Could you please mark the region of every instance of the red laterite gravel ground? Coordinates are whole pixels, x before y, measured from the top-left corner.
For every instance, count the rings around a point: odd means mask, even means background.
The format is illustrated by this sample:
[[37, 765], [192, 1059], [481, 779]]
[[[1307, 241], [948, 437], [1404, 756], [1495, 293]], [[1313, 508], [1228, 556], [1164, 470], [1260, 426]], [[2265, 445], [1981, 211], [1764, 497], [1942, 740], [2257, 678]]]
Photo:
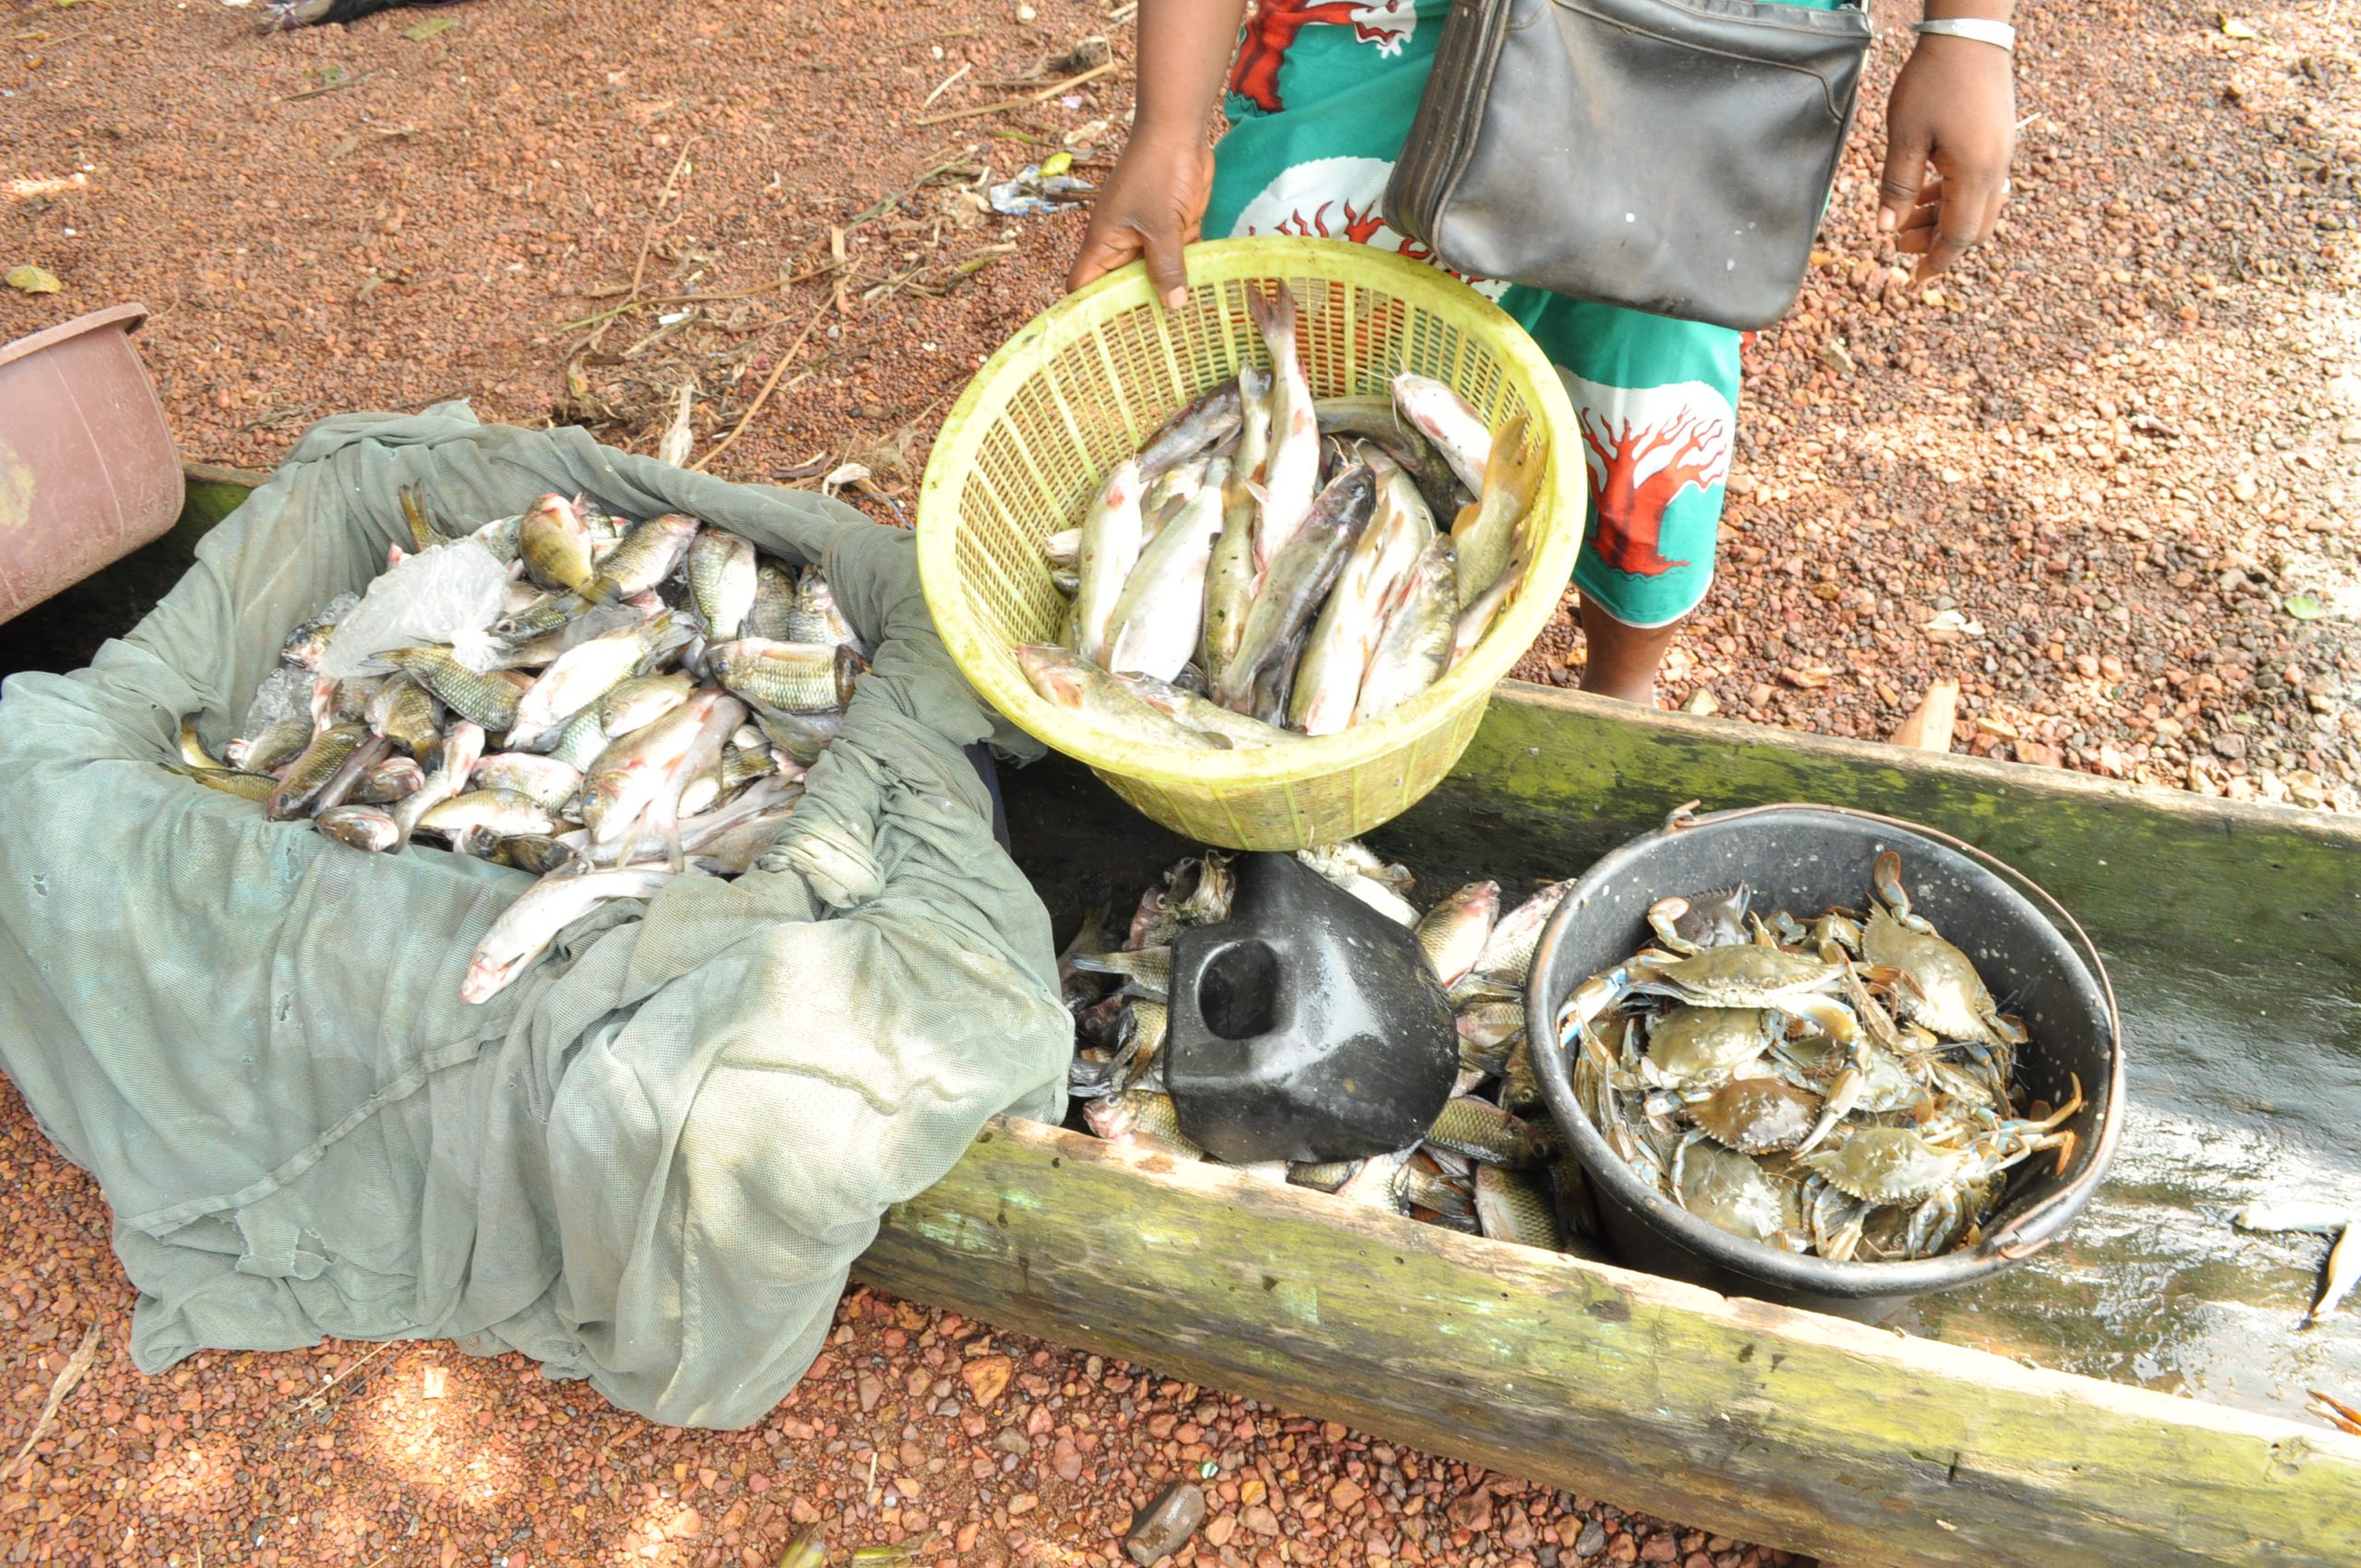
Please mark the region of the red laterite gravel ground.
[[[968, 196], [1070, 139], [1105, 157], [1122, 134], [1131, 38], [1091, 0], [691, 5], [504, 0], [263, 39], [213, 0], [10, 0], [0, 71], [0, 268], [36, 262], [64, 280], [59, 295], [0, 294], [0, 339], [128, 297], [156, 313], [139, 340], [188, 457], [263, 468], [314, 417], [469, 395], [486, 418], [583, 420], [610, 440], [651, 450], [679, 386], [694, 382], [700, 453], [734, 426], [786, 353], [777, 391], [715, 469], [734, 478], [806, 480], [850, 458], [906, 505], [935, 424], [979, 359], [1052, 298], [1081, 219], [1003, 220]], [[2361, 113], [2352, 19], [2319, 0], [2269, 0], [2234, 29], [2191, 0], [2094, 0], [2021, 13], [2021, 151], [2003, 239], [1924, 296], [1902, 289], [1867, 228], [1892, 44], [1880, 45], [1857, 137], [1799, 310], [1755, 344], [1722, 576], [1667, 666], [1666, 700], [1826, 734], [1884, 736], [1940, 676], [1962, 680], [1959, 749], [2238, 796], [2360, 809], [2361, 303]], [[833, 1549], [909, 1542], [917, 1563], [1112, 1563], [1131, 1510], [1211, 1460], [1212, 1511], [1183, 1563], [1498, 1564], [1784, 1562], [1786, 1558], [857, 1290], [813, 1375], [757, 1431], [722, 1435], [659, 1431], [515, 1360], [474, 1360], [435, 1343], [199, 1357], [153, 1380], [128, 1365], [126, 1291], [98, 1191], [53, 1152], [11, 1091], [0, 1096], [0, 1460], [15, 1455], [91, 1324], [96, 1357], [29, 1455], [0, 1478], [0, 1562], [336, 1564], [733, 1563], [767, 1568], [801, 1530], [824, 1527]], [[1075, 42], [1103, 32], [1125, 69], [1023, 109], [920, 125], [1072, 74]], [[1564, 682], [1572, 635], [1561, 623], [1522, 672]]]

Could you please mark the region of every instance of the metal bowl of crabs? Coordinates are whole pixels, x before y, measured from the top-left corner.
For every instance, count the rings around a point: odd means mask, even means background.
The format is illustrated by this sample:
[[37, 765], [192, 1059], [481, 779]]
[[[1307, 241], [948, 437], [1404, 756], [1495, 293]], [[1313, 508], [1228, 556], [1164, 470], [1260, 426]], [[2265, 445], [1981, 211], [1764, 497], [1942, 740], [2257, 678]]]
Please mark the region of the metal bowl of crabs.
[[1978, 1284], [2042, 1249], [2069, 1225], [2105, 1175], [2124, 1118], [2123, 1060], [2117, 1010], [2102, 961], [2069, 912], [2020, 873], [1937, 830], [1839, 808], [1789, 803], [1676, 820], [1604, 857], [1570, 889], [1541, 937], [1530, 972], [1527, 1017], [1562, 1046], [1532, 1053], [1550, 1111], [1586, 1171], [1605, 1237], [1622, 1263], [1723, 1291], [1876, 1323], [1917, 1295]]

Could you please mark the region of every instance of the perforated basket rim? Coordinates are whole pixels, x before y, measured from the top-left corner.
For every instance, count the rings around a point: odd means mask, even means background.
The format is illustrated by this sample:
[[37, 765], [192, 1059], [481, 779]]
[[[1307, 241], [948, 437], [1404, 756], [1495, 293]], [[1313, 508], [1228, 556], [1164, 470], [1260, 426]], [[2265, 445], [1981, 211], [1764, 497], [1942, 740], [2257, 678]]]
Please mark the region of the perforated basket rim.
[[1406, 750], [1469, 705], [1481, 704], [1548, 625], [1570, 580], [1587, 516], [1588, 487], [1572, 405], [1548, 359], [1513, 317], [1463, 282], [1425, 263], [1344, 241], [1257, 236], [1200, 243], [1184, 253], [1192, 288], [1247, 280], [1290, 284], [1313, 279], [1368, 289], [1443, 321], [1495, 362], [1531, 413], [1532, 431], [1548, 444], [1540, 494], [1549, 497], [1552, 523], [1512, 605], [1475, 650], [1431, 686], [1388, 714], [1331, 735], [1255, 749], [1225, 751], [1140, 742], [1105, 735], [1080, 714], [1043, 700], [1026, 681], [1012, 653], [972, 614], [957, 558], [961, 493], [986, 438], [1020, 391], [1066, 348], [1130, 311], [1161, 308], [1142, 264], [1132, 263], [1059, 302], [1026, 324], [981, 366], [943, 422], [922, 480], [915, 524], [922, 592], [946, 649], [966, 678], [1001, 714], [1047, 745], [1097, 769], [1189, 791], [1309, 781], [1359, 768]]

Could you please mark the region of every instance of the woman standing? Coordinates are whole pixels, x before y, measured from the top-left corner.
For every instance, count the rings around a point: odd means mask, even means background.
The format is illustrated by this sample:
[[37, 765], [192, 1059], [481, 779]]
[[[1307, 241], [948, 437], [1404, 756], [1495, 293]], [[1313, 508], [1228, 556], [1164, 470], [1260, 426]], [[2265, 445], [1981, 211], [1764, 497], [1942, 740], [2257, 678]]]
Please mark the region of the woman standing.
[[[1142, 257], [1160, 294], [1176, 303], [1185, 286], [1180, 247], [1203, 235], [1296, 234], [1384, 245], [1424, 259], [1428, 252], [1382, 221], [1382, 196], [1416, 112], [1451, 0], [1261, 0], [1240, 32], [1246, 0], [1140, 0], [1136, 118], [1130, 141], [1098, 201], [1068, 281], [1072, 289]], [[1584, 689], [1639, 703], [1653, 702], [1655, 672], [1675, 628], [1706, 593], [1736, 428], [1740, 335], [1733, 330], [1560, 296], [1534, 289], [1480, 282], [1560, 365], [1581, 424], [1591, 484], [1590, 523], [1575, 572], [1587, 650]], [[1930, 277], [1990, 235], [2004, 197], [2015, 125], [2009, 0], [1925, 0], [1927, 19], [1892, 92], [1879, 222]], [[1229, 131], [1208, 151], [1203, 130], [1227, 65]], [[1791, 0], [1827, 9], [1835, 0]]]

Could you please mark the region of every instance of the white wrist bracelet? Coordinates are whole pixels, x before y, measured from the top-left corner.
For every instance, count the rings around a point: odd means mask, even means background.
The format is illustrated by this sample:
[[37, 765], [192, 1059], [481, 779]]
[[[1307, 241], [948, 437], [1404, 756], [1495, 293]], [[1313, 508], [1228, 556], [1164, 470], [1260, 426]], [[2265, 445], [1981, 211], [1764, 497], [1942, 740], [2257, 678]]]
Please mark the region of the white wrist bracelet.
[[2013, 51], [2016, 35], [2015, 28], [2007, 23], [1979, 18], [1959, 18], [1955, 19], [1920, 21], [1912, 30], [1918, 34], [1964, 38], [1994, 45], [2007, 51]]

